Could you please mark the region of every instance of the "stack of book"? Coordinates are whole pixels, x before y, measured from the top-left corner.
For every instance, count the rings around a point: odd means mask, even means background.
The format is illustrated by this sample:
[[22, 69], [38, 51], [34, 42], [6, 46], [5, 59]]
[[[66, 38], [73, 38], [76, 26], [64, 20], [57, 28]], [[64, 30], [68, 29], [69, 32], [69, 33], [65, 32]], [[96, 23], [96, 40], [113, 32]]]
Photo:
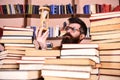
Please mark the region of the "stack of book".
[[55, 59], [56, 58], [50, 58], [52, 59], [48, 58], [46, 59], [42, 70], [42, 76], [43, 76], [45, 80], [56, 80], [54, 79], [59, 80], [81, 80], [79, 79], [86, 80], [97, 80], [98, 78], [98, 70], [99, 70], [97, 65], [100, 63], [99, 56], [99, 51], [97, 50], [98, 46], [97, 44], [63, 44], [62, 47], [61, 53], [60, 57]]
[[5, 51], [1, 52], [0, 55], [0, 79], [3, 79], [1, 80], [6, 79], [4, 80], [11, 79], [17, 79], [15, 80], [20, 79], [37, 79], [41, 77], [39, 74], [40, 74], [40, 71], [36, 70], [30, 70], [32, 71], [26, 70], [19, 70], [19, 65], [18, 61], [22, 59], [20, 58], [26, 54], [26, 52], [24, 51], [28, 50], [35, 49], [34, 46], [32, 38], [33, 36], [33, 29], [29, 28], [25, 28], [11, 27], [5, 26], [3, 29], [3, 35], [0, 40], [0, 43], [3, 43], [5, 48]]
[[44, 62], [45, 64], [45, 59], [48, 58], [58, 58], [56, 57], [60, 56], [60, 50], [26, 50], [25, 53], [26, 53], [25, 56], [22, 56], [21, 60], [17, 61], [19, 64], [19, 70], [41, 70], [43, 67]]
[[100, 80], [107, 80], [105, 79], [110, 80], [110, 79], [113, 80], [120, 80], [120, 52], [120, 13], [119, 11], [117, 12], [102, 13], [96, 14], [92, 14], [90, 18], [91, 24], [90, 34], [91, 34], [92, 43], [97, 43], [99, 44], [100, 56], [100, 60], [102, 65], [100, 69]]

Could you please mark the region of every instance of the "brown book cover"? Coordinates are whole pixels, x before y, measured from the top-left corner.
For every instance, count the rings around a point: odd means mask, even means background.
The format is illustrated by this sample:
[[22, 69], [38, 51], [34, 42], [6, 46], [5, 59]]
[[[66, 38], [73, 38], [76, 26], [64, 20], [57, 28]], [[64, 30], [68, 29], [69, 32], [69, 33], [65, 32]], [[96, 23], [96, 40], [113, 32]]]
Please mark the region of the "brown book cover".
[[97, 32], [95, 33], [99, 32], [108, 31], [116, 30], [120, 30], [120, 24], [109, 24], [111, 25], [107, 25], [95, 26], [91, 26], [90, 29], [90, 33], [92, 33]]
[[107, 62], [120, 62], [120, 55], [116, 55], [112, 56], [113, 55], [108, 55], [106, 56], [100, 56], [100, 61]]
[[119, 39], [120, 37], [120, 30], [116, 31], [110, 32], [112, 31], [108, 32], [103, 33], [105, 32], [101, 32], [101, 34], [97, 33], [91, 35], [91, 40], [105, 40], [109, 39], [107, 40], [112, 39]]
[[101, 57], [103, 54], [103, 56], [106, 55], [120, 55], [120, 50], [119, 49], [117, 50], [101, 50], [99, 53]]
[[[86, 58], [62, 58], [58, 59], [50, 58], [51, 59], [47, 58], [45, 61], [45, 64], [59, 64], [63, 65], [61, 64], [66, 65], [95, 65], [96, 64], [93, 60]], [[81, 63], [80, 64], [80, 62], [81, 62]]]
[[120, 17], [120, 11], [115, 11], [117, 12], [107, 12], [101, 13], [91, 14], [90, 20], [96, 20], [99, 19], [97, 20], [102, 19], [111, 18], [116, 17]]
[[100, 74], [107, 75], [116, 76], [120, 76], [120, 69], [100, 69], [99, 72]]
[[52, 56], [50, 57], [55, 56], [57, 56], [55, 57], [60, 56], [60, 50], [26, 50], [25, 53], [26, 51], [26, 56], [44, 56], [42, 57], [47, 56], [45, 57], [50, 56]]
[[91, 21], [91, 27], [96, 26], [108, 25], [115, 24], [119, 24], [120, 22], [120, 17], [116, 17], [118, 18], [112, 18], [101, 20], [95, 21]]
[[120, 43], [118, 42], [114, 42], [112, 43], [99, 43], [99, 50], [111, 50], [120, 49]]
[[115, 76], [105, 75], [100, 75], [100, 76], [99, 80], [120, 80], [120, 77], [119, 76]]
[[120, 63], [114, 62], [101, 62], [101, 68], [112, 69], [119, 69], [120, 71]]

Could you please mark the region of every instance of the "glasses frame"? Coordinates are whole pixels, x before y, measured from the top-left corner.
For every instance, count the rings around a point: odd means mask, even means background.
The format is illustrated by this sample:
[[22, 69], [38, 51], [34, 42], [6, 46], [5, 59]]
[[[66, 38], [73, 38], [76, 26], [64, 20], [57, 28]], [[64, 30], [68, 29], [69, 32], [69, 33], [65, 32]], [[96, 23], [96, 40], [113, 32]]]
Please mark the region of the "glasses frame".
[[81, 28], [77, 29], [74, 27], [66, 26], [65, 29], [65, 31], [68, 31], [70, 29], [74, 32], [79, 31], [80, 33], [80, 29]]

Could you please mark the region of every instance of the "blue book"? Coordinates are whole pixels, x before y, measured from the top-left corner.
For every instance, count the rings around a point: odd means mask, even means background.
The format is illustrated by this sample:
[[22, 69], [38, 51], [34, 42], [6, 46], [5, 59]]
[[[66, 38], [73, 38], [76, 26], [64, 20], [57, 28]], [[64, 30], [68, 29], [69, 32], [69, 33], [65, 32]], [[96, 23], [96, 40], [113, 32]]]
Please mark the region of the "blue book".
[[71, 4], [68, 4], [67, 6], [70, 14], [73, 14], [73, 9]]
[[50, 14], [55, 14], [55, 5], [50, 5]]
[[83, 13], [86, 14], [90, 14], [90, 5], [84, 5], [83, 9]]

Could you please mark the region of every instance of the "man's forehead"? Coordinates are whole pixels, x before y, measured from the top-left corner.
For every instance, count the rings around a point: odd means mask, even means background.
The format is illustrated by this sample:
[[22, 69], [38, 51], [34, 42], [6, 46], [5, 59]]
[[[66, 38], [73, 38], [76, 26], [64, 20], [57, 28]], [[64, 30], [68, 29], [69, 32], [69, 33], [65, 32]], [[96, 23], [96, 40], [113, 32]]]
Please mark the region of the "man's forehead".
[[70, 23], [69, 26], [72, 27], [76, 27], [80, 28], [80, 24], [76, 23]]

